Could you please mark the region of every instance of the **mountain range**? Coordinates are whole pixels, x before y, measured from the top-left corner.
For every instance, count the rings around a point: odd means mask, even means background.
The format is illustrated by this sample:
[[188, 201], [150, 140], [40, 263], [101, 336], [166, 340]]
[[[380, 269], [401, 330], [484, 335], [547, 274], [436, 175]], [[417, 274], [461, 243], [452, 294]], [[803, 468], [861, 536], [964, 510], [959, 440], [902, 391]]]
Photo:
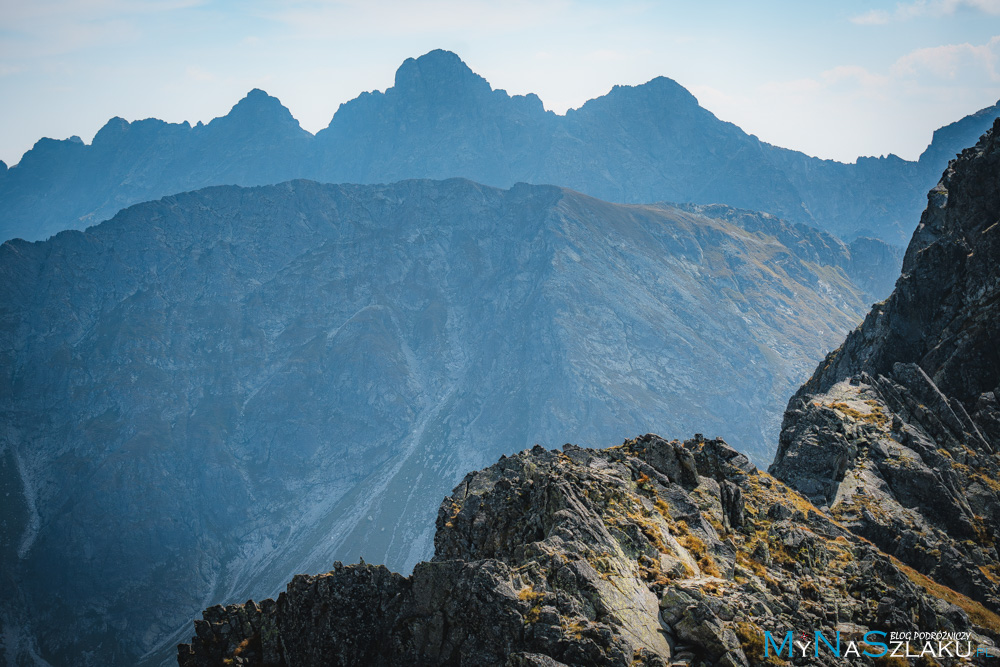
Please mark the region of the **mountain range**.
[[195, 611], [213, 602], [274, 591], [293, 574], [362, 556], [405, 570], [431, 554], [435, 505], [466, 471], [539, 442], [614, 443], [622, 430], [724, 432], [762, 463], [772, 454], [784, 402], [815, 362], [858, 322], [870, 298], [850, 277], [870, 277], [866, 263], [852, 260], [855, 249], [822, 232], [767, 215], [719, 206], [614, 205], [558, 187], [518, 185], [504, 191], [458, 179], [375, 186], [325, 185], [304, 181], [251, 188], [220, 186], [137, 205], [86, 231], [65, 231], [44, 242], [9, 241], [0, 250], [0, 481], [9, 499], [0, 518], [0, 564], [12, 593], [2, 601], [8, 655], [40, 654], [55, 664], [129, 664], [163, 659]]
[[179, 667], [211, 667], [228, 664], [277, 667], [429, 665], [506, 665], [511, 667], [830, 665], [990, 665], [1000, 653], [1000, 557], [995, 540], [1000, 523], [1000, 354], [1000, 119], [980, 142], [960, 154], [931, 193], [892, 296], [878, 304], [789, 401], [778, 452], [768, 475], [720, 439], [667, 440], [648, 434], [605, 449], [533, 447], [466, 476], [438, 507], [434, 559], [418, 564], [407, 578], [376, 565], [335, 563], [326, 574], [295, 576], [277, 599], [209, 607], [196, 622], [191, 643], [178, 645]]
[[[867, 596], [858, 576], [899, 589], [887, 607], [929, 610], [912, 629], [970, 622], [989, 639], [996, 605], [996, 476], [995, 225], [995, 142], [988, 137], [947, 168], [949, 158], [994, 121], [996, 106], [941, 129], [918, 162], [882, 157], [842, 165], [771, 146], [718, 119], [668, 78], [620, 88], [562, 116], [544, 110], [539, 98], [495, 91], [451, 52], [435, 51], [402, 64], [393, 87], [342, 104], [328, 128], [313, 136], [275, 99], [255, 89], [227, 115], [204, 126], [112, 119], [91, 142], [42, 140], [13, 168], [0, 167], [0, 282], [0, 645], [9, 664], [149, 665], [172, 661], [173, 644], [189, 635], [189, 618], [209, 605], [276, 593], [296, 572], [326, 572], [333, 561], [363, 558], [414, 574], [411, 580], [372, 566], [340, 566], [327, 578], [293, 580], [305, 599], [210, 610], [182, 662], [205, 657], [242, 665], [249, 641], [259, 662], [296, 662], [261, 639], [262, 628], [308, 635], [288, 614], [321, 618], [330, 601], [314, 594], [366, 579], [394, 609], [456, 620], [470, 599], [406, 597], [409, 586], [446, 587], [452, 570], [425, 579], [430, 556], [479, 583], [465, 591], [502, 598], [504, 623], [545, 617], [552, 642], [594, 639], [589, 648], [492, 638], [528, 659], [639, 655], [686, 646], [703, 659], [742, 662], [753, 648], [732, 643], [729, 611], [692, 602], [703, 584], [740, 586], [741, 609], [765, 604], [782, 623], [802, 609], [827, 622], [823, 595], [802, 607], [800, 589], [843, 588]], [[654, 630], [671, 571], [684, 604], [701, 611], [665, 640]], [[636, 629], [632, 618], [597, 618], [623, 601], [597, 579], [616, 582], [644, 600], [639, 641], [607, 639]], [[440, 626], [371, 627], [345, 594], [336, 605], [356, 616], [358, 636], [432, 636]], [[525, 450], [536, 443], [602, 447], [650, 431], [700, 434], [683, 443], [647, 436], [600, 452]], [[568, 601], [551, 584], [563, 559], [598, 571], [582, 573]], [[610, 491], [582, 510], [576, 502], [593, 469]], [[846, 623], [873, 628], [869, 605], [843, 600]], [[509, 535], [482, 528], [494, 521], [514, 532], [519, 515], [528, 523], [518, 552]], [[438, 502], [466, 473], [510, 456], [457, 489], [434, 517]], [[956, 589], [957, 612], [930, 591], [943, 583]], [[929, 200], [899, 274], [902, 244]], [[841, 349], [829, 352], [895, 284]], [[430, 655], [414, 643], [390, 660]], [[813, 379], [785, 402], [827, 352]], [[771, 475], [756, 470], [776, 453]], [[845, 568], [821, 570], [842, 555]]]
[[790, 221], [813, 225], [848, 241], [869, 236], [905, 246], [928, 192], [953, 155], [976, 140], [1000, 113], [1000, 105], [985, 109], [935, 132], [931, 144], [915, 163], [891, 155], [844, 164], [769, 145], [707, 111], [679, 84], [662, 76], [640, 86], [617, 86], [608, 93], [562, 115], [547, 112], [537, 95], [513, 96], [493, 88], [450, 51], [434, 51], [401, 64], [391, 88], [364, 94], [340, 106], [328, 127], [314, 135], [305, 131], [278, 100], [259, 90], [253, 90], [226, 115], [205, 125], [172, 124], [154, 119], [129, 122], [117, 117], [109, 121], [87, 146], [76, 137], [65, 140], [42, 139], [11, 169], [0, 163], [0, 239], [40, 240], [65, 229], [82, 229], [110, 217], [128, 205], [206, 186], [229, 184], [252, 186], [303, 178], [324, 182], [377, 184], [409, 179], [462, 177], [506, 189], [518, 182], [555, 184], [616, 203], [684, 202], [725, 205], [770, 213]]

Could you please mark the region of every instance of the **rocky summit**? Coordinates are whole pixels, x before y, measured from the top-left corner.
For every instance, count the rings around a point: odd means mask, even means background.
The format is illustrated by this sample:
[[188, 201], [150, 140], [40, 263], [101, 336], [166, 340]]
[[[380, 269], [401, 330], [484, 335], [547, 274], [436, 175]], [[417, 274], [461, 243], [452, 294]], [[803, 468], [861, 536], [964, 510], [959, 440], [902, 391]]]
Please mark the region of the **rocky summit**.
[[918, 570], [995, 609], [1000, 609], [1000, 560], [995, 539], [1000, 532], [1000, 304], [1000, 122], [977, 144], [961, 153], [929, 195], [929, 202], [905, 256], [902, 275], [892, 296], [874, 309], [838, 350], [831, 353], [789, 404], [772, 473], [823, 507], [846, 526]]
[[[756, 468], [723, 441], [696, 437], [682, 443], [647, 435], [606, 450], [589, 450], [566, 444], [561, 451], [534, 447], [467, 476], [439, 506], [434, 559], [417, 565], [409, 578], [394, 574], [382, 566], [336, 564], [326, 575], [297, 575], [277, 599], [206, 609], [191, 644], [179, 645], [179, 666], [462, 665], [558, 666], [721, 665], [729, 667], [784, 663], [764, 631], [783, 642], [789, 630], [819, 631], [857, 664], [880, 664], [863, 655], [881, 650], [861, 643], [867, 632], [969, 632], [972, 645], [992, 648], [1000, 639], [1000, 618], [979, 603], [935, 583], [848, 530], [784, 484]], [[808, 665], [842, 665], [842, 659], [809, 643]]]

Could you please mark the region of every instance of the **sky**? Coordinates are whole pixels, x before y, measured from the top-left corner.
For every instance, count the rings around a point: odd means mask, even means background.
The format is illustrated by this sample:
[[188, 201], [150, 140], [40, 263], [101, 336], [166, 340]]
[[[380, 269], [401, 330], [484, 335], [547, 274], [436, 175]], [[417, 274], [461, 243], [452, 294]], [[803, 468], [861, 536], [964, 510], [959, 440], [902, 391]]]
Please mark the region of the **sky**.
[[315, 132], [328, 125], [339, 104], [363, 92], [388, 88], [401, 61], [440, 47], [456, 52], [473, 70], [510, 94], [537, 93], [547, 108], [561, 114], [621, 84], [636, 85], [662, 74], [687, 87], [707, 110], [769, 143], [851, 163], [860, 155], [894, 154], [916, 160], [937, 128], [999, 101], [1000, 91], [1000, 0], [919, 0], [904, 2], [703, 1], [693, 2], [546, 0], [290, 0], [283, 2], [212, 0], [0, 0], [0, 159], [12, 166], [42, 136], [62, 139], [76, 134], [88, 143], [110, 117], [202, 122], [224, 114], [254, 86], [278, 97], [307, 130]]

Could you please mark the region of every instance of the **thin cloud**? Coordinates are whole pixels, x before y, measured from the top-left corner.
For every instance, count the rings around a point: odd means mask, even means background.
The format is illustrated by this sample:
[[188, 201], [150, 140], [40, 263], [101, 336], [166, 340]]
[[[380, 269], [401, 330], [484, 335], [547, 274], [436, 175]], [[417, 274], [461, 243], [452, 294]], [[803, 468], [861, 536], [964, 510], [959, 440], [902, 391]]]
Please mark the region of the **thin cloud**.
[[593, 62], [621, 62], [629, 59], [629, 55], [612, 49], [601, 49], [590, 52], [585, 56], [586, 60]]
[[998, 65], [1000, 58], [1000, 36], [995, 36], [988, 42], [981, 45], [974, 45], [967, 43], [947, 45], [919, 49], [908, 54], [896, 61], [890, 70], [894, 75], [902, 77], [931, 77], [941, 80], [948, 80], [952, 81], [985, 75], [990, 81], [999, 82]]
[[874, 99], [884, 99], [886, 95], [885, 89], [891, 82], [888, 76], [872, 72], [864, 67], [856, 66], [838, 66], [821, 72], [818, 76], [785, 81], [774, 81], [762, 85], [759, 90], [766, 95], [783, 96], [800, 99], [823, 93]]
[[1000, 82], [1000, 34], [981, 45], [962, 43], [917, 49], [897, 59], [885, 73], [874, 72], [864, 67], [852, 65], [839, 66], [824, 71], [818, 76], [786, 81], [773, 81], [760, 86], [761, 91], [770, 94], [806, 94], [836, 88], [858, 94], [881, 97], [903, 85], [937, 85], [943, 82], [972, 87], [981, 86], [983, 81]]
[[334, 3], [299, 0], [283, 4], [279, 10], [273, 10], [269, 4], [257, 12], [261, 17], [283, 23], [300, 35], [319, 37], [336, 37], [360, 33], [405, 35], [487, 30], [500, 32], [522, 30], [526, 28], [557, 24], [560, 19], [571, 14], [571, 4], [566, 0], [547, 0], [543, 2], [520, 0], [505, 4], [484, 0], [472, 0], [461, 2], [454, 0], [424, 0], [410, 1], [394, 0], [384, 3], [373, 3], [360, 0], [348, 0]]
[[7, 30], [21, 30], [35, 27], [36, 22], [57, 19], [62, 21], [99, 20], [108, 17], [118, 17], [132, 15], [141, 15], [195, 7], [204, 4], [204, 0], [35, 0], [28, 3], [15, 3], [5, 6], [0, 17], [0, 28]]
[[768, 82], [760, 86], [760, 91], [768, 95], [781, 94], [789, 94], [793, 95], [812, 94], [824, 87], [816, 78], [802, 78], [793, 80]]
[[92, 47], [132, 42], [141, 37], [139, 22], [142, 17], [192, 8], [203, 4], [205, 0], [38, 0], [30, 3], [21, 3], [5, 6], [0, 15], [0, 32], [7, 33], [0, 43], [0, 57], [25, 61], [36, 58], [69, 54]]
[[188, 78], [198, 82], [214, 82], [217, 78], [213, 73], [202, 67], [195, 65], [186, 67], [185, 73]]
[[925, 17], [940, 17], [953, 15], [960, 11], [972, 11], [994, 16], [1000, 15], [1000, 0], [918, 0], [911, 3], [899, 3], [892, 12], [881, 10], [872, 10], [850, 18], [851, 22], [860, 25], [883, 25], [893, 22], [905, 21]]
[[886, 85], [890, 81], [887, 76], [874, 73], [863, 67], [859, 66], [839, 66], [823, 72], [822, 77], [825, 83], [832, 85], [843, 83], [848, 83], [869, 89], [880, 88]]
[[860, 15], [851, 18], [850, 22], [860, 25], [883, 25], [889, 23], [892, 18], [890, 14], [883, 10], [870, 10], [870, 11]]

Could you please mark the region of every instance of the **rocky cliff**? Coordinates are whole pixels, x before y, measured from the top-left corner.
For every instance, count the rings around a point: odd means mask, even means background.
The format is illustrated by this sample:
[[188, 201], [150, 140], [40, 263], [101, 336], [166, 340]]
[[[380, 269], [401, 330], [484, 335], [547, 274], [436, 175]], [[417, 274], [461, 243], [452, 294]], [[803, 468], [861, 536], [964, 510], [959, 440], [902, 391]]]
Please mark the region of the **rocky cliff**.
[[971, 632], [971, 646], [992, 648], [1000, 638], [1000, 617], [970, 599], [938, 585], [851, 533], [784, 484], [761, 472], [721, 440], [692, 439], [682, 443], [647, 435], [606, 450], [588, 450], [565, 444], [561, 451], [535, 447], [466, 477], [439, 508], [433, 561], [418, 564], [409, 578], [392, 573], [382, 566], [337, 564], [326, 575], [297, 575], [277, 600], [209, 608], [195, 625], [196, 637], [178, 647], [180, 667], [248, 666], [391, 665], [627, 666], [788, 664], [776, 657], [777, 644], [765, 646], [765, 629], [782, 642], [787, 634], [822, 632], [844, 657], [808, 643], [808, 665], [893, 664], [871, 660], [882, 648], [859, 644], [868, 632]]
[[220, 184], [255, 185], [305, 178], [326, 182], [383, 183], [405, 179], [462, 177], [505, 188], [519, 182], [560, 185], [613, 202], [644, 203], [659, 201], [714, 203], [767, 212], [789, 220], [813, 225], [849, 241], [859, 236], [877, 237], [900, 246], [908, 239], [926, 193], [954, 153], [987, 129], [998, 111], [994, 106], [938, 131], [918, 163], [894, 157], [860, 159], [854, 164], [843, 164], [768, 145], [702, 108], [691, 94], [675, 82], [662, 76], [640, 86], [620, 86], [561, 117], [546, 111], [536, 95], [510, 96], [473, 72], [454, 53], [435, 51], [401, 64], [391, 88], [362, 95], [340, 106], [328, 127], [314, 136], [304, 131], [278, 100], [254, 89], [226, 115], [205, 125], [171, 124], [152, 119], [130, 122], [114, 117], [88, 146], [77, 140], [42, 139], [12, 169], [0, 169], [0, 238], [43, 239], [63, 229], [81, 229], [107, 218], [128, 205], [179, 192]]
[[0, 247], [0, 491], [0, 572], [11, 594], [0, 596], [6, 651], [78, 666], [158, 662], [186, 631], [190, 617], [212, 603], [276, 592], [296, 572], [318, 571], [358, 556], [405, 571], [431, 554], [435, 505], [465, 473], [537, 442], [569, 439], [595, 447], [617, 442], [623, 429], [725, 433], [757, 461], [769, 461], [786, 398], [814, 364], [858, 322], [869, 300], [848, 276], [852, 250], [829, 235], [768, 216], [717, 207], [709, 214], [663, 206], [616, 206], [560, 188], [520, 185], [506, 191], [454, 180], [405, 182], [386, 186], [331, 186], [302, 181], [257, 188], [217, 187], [132, 207], [86, 232], [64, 232], [44, 243], [10, 242]]
[[891, 297], [872, 311], [841, 347], [829, 355], [789, 404], [772, 473], [819, 504], [849, 528], [920, 571], [996, 609], [1000, 609], [1000, 564], [995, 537], [1000, 533], [1000, 313], [1000, 122], [974, 146], [961, 153], [928, 196], [928, 205], [906, 253], [901, 276]]

